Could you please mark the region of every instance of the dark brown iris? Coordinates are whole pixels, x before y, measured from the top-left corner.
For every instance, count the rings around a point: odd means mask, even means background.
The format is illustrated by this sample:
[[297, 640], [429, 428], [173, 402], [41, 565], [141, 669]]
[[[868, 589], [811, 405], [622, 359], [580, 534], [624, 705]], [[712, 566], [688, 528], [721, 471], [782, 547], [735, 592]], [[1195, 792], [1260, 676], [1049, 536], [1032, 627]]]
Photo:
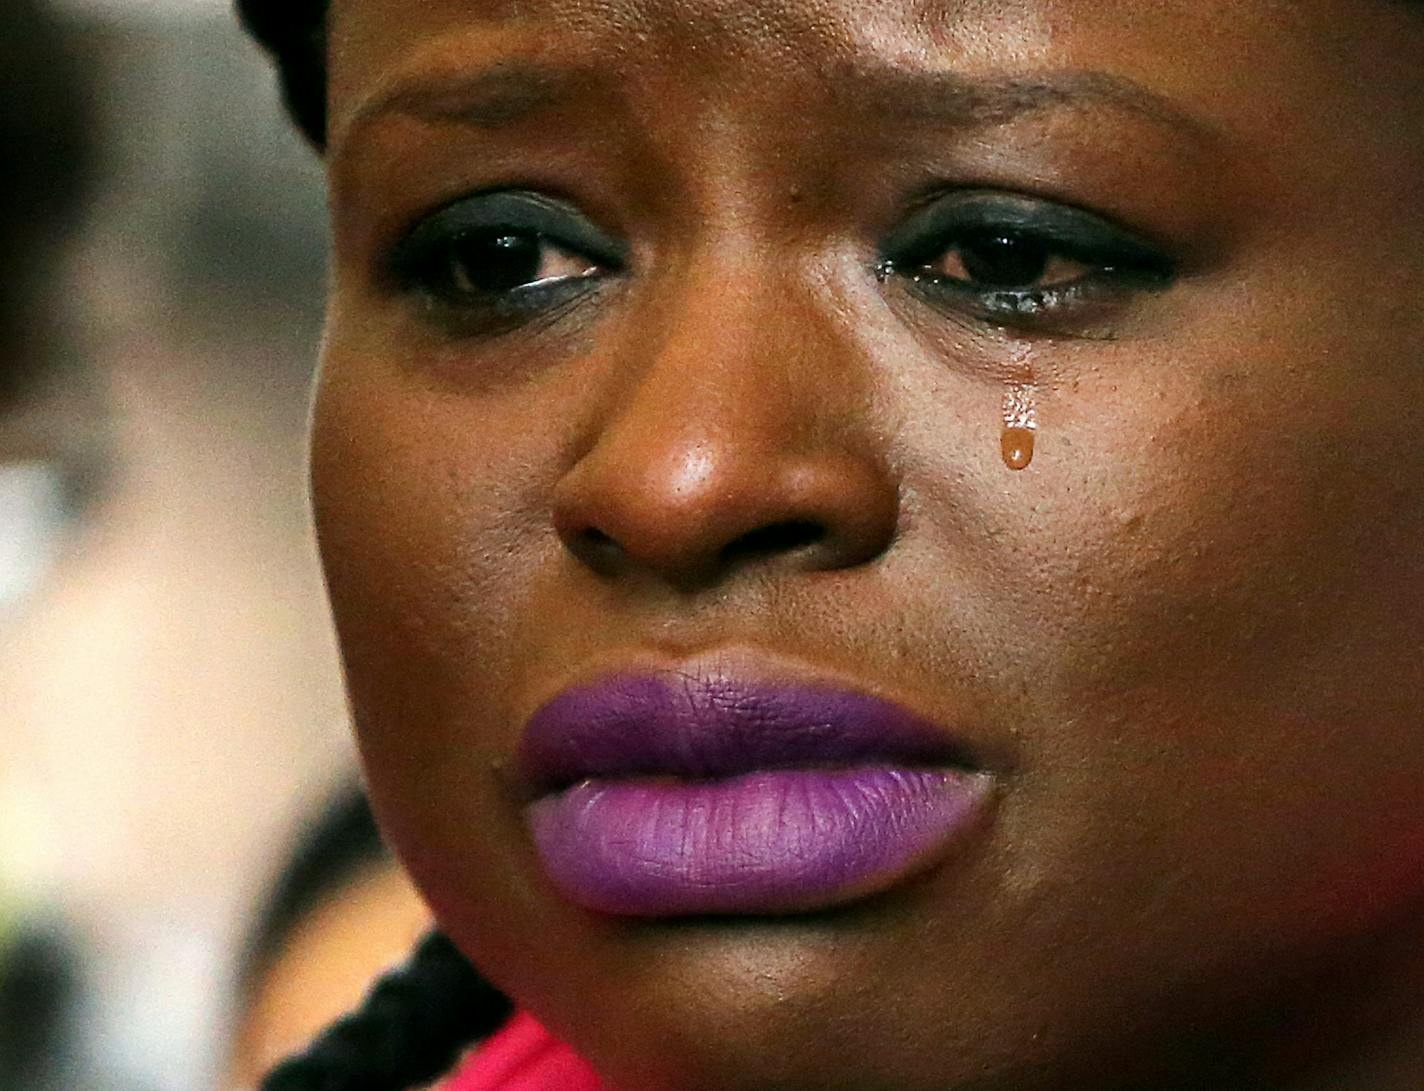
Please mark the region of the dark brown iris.
[[451, 288], [457, 293], [505, 293], [536, 280], [543, 258], [541, 240], [534, 234], [506, 231], [475, 231], [464, 235], [451, 247], [448, 275]]
[[958, 245], [957, 249], [965, 270], [972, 281], [979, 285], [1005, 289], [1030, 287], [1039, 281], [1047, 271], [1051, 255], [1049, 250], [1040, 242], [1010, 235], [986, 235], [966, 238]]

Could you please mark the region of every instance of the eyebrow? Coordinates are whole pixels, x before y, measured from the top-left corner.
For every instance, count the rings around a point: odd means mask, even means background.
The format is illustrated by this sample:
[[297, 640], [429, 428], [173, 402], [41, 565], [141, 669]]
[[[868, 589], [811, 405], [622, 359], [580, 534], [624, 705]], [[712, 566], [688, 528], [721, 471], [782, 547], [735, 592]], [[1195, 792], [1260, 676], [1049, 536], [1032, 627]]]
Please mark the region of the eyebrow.
[[454, 75], [434, 73], [411, 77], [374, 92], [357, 106], [340, 126], [332, 144], [346, 144], [361, 130], [378, 121], [396, 116], [437, 123], [453, 123], [479, 129], [499, 129], [572, 97], [578, 89], [588, 89], [594, 78], [590, 68], [558, 66], [523, 60], [505, 60], [478, 71]]
[[877, 66], [849, 71], [843, 83], [833, 83], [841, 105], [881, 116], [957, 126], [990, 126], [1049, 109], [1106, 107], [1134, 114], [1204, 142], [1221, 142], [1225, 135], [1205, 119], [1190, 112], [1166, 96], [1126, 77], [1097, 70], [1064, 70], [1021, 76], [971, 77], [950, 71]]
[[[1220, 143], [1224, 135], [1214, 126], [1163, 95], [1127, 77], [1095, 70], [1066, 70], [1022, 76], [973, 77], [949, 71], [859, 64], [827, 81], [837, 107], [884, 121], [907, 121], [956, 127], [986, 127], [1049, 109], [1106, 107], [1134, 114], [1205, 143]], [[375, 92], [357, 106], [341, 126], [332, 146], [348, 143], [357, 132], [381, 120], [398, 117], [491, 130], [507, 127], [591, 89], [600, 79], [595, 66], [563, 66], [518, 59], [501, 60], [483, 70], [455, 75], [435, 73], [407, 78]]]

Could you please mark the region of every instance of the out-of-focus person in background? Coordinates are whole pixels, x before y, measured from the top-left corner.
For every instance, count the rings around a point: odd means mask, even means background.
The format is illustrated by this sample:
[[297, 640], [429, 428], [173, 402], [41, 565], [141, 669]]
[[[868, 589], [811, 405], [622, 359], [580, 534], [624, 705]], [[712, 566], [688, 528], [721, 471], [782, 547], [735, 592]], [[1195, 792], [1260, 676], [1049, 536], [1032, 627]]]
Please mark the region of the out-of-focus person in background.
[[[216, 0], [0, 0], [0, 298], [7, 321], [0, 351], [0, 491], [0, 581], [8, 591], [0, 622], [0, 885], [26, 938], [60, 921], [80, 987], [65, 1004], [65, 1091], [210, 1091], [227, 1070], [231, 954], [249, 923], [252, 889], [271, 874], [291, 817], [350, 773], [343, 701], [308, 528], [299, 455], [319, 313], [324, 241], [318, 173], [273, 110], [269, 76]], [[27, 1018], [41, 1012], [34, 987], [45, 953], [16, 939], [15, 996]], [[71, 124], [49, 95], [75, 75], [92, 90]], [[38, 1056], [57, 1053], [32, 1028], [0, 1016]], [[41, 1084], [0, 1075], [0, 1091], [32, 1091]]]
[[0, 145], [5, 151], [0, 181], [0, 619], [23, 604], [54, 557], [60, 531], [88, 492], [86, 479], [94, 472], [95, 435], [101, 434], [91, 410], [92, 379], [71, 350], [72, 338], [62, 315], [58, 278], [65, 243], [78, 227], [91, 161], [91, 115], [81, 65], [38, 0], [6, 0], [0, 15]]
[[401, 960], [431, 923], [430, 913], [381, 839], [362, 787], [353, 783], [338, 790], [302, 829], [286, 862], [261, 905], [239, 966], [230, 1087], [255, 1088], [263, 1073], [311, 1039], [320, 1030], [358, 1002], [378, 974]]
[[[78, 223], [91, 160], [89, 103], [82, 68], [38, 0], [6, 0], [0, 11], [0, 148], [4, 148], [4, 167], [0, 174], [0, 649], [4, 648], [4, 626], [35, 597], [69, 530], [84, 510], [102, 466], [91, 383], [74, 353], [58, 299], [60, 255]], [[59, 1084], [77, 986], [77, 958], [54, 908], [33, 888], [24, 831], [8, 818], [17, 812], [0, 797], [0, 1088], [33, 1090]], [[0, 767], [0, 794], [8, 784]], [[6, 729], [0, 704], [0, 733]]]

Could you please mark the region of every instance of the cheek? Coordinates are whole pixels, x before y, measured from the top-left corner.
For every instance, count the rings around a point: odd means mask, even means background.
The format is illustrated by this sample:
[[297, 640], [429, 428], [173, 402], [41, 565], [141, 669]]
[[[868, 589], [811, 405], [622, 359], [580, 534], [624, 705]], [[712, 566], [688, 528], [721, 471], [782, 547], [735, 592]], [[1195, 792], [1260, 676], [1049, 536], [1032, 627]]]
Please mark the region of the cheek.
[[1418, 619], [1424, 616], [1424, 458], [1409, 442], [1420, 426], [1418, 379], [1406, 361], [1382, 363], [1373, 346], [1302, 338], [1310, 323], [1285, 317], [1274, 330], [1221, 327], [1170, 364], [1126, 360], [1112, 372], [1092, 374], [1043, 408], [1039, 460], [1048, 495], [1013, 533], [1022, 545], [1019, 611], [1042, 622], [1043, 643], [1028, 659], [1042, 732], [1033, 758], [1074, 818], [1055, 830], [1096, 829], [1088, 851], [1047, 825], [1036, 837], [1043, 858], [1073, 861], [1092, 851], [1101, 873], [1112, 874], [1110, 858], [1149, 859], [1180, 889], [1210, 891], [1236, 921], [1333, 928], [1419, 889], [1424, 881], [1424, 812], [1417, 806], [1424, 770], [1418, 709], [1424, 706]]
[[528, 708], [528, 684], [558, 669], [549, 649], [574, 628], [560, 580], [562, 549], [549, 520], [549, 492], [577, 428], [575, 407], [545, 390], [534, 414], [509, 399], [443, 391], [393, 373], [376, 355], [351, 351], [332, 330], [313, 415], [311, 481], [317, 530], [368, 788], [381, 828], [445, 931], [468, 950], [479, 951], [481, 971], [508, 993], [587, 996], [618, 964], [570, 959], [570, 935], [586, 938], [585, 914], [551, 897], [541, 880], [519, 806], [504, 774]]
[[[1117, 467], [1110, 486], [1081, 473], [1073, 490], [1086, 498], [1053, 580], [1067, 595], [1072, 627], [1107, 625], [1104, 645], [1129, 641], [1137, 652], [1117, 659], [1117, 670], [1141, 667], [1143, 678], [1117, 676], [1120, 685], [1165, 676], [1212, 677], [1206, 693], [1229, 699], [1289, 704], [1292, 691], [1319, 695], [1329, 681], [1342, 693], [1373, 700], [1368, 678], [1386, 679], [1403, 664], [1424, 590], [1424, 564], [1417, 547], [1424, 538], [1424, 458], [1409, 441], [1424, 421], [1414, 404], [1381, 414], [1401, 378], [1357, 351], [1353, 375], [1345, 354], [1309, 344], [1281, 350], [1259, 345], [1245, 374], [1211, 367], [1192, 372], [1201, 378], [1153, 383], [1151, 389], [1122, 387], [1131, 407], [1099, 417], [1117, 424], [1078, 430], [1087, 465]], [[1313, 375], [1300, 356], [1341, 370]], [[1232, 360], [1229, 346], [1203, 346], [1216, 360]]]
[[494, 636], [515, 615], [523, 557], [533, 546], [527, 523], [521, 516], [523, 483], [537, 472], [523, 464], [530, 454], [520, 448], [521, 436], [498, 420], [481, 420], [464, 407], [416, 392], [407, 395], [364, 382], [359, 368], [329, 356], [315, 409], [311, 469], [315, 519], [322, 556], [345, 651], [361, 662], [351, 681], [361, 685], [369, 673], [385, 674], [410, 661], [428, 658], [457, 660], [478, 650], [496, 652]]
[[479, 855], [490, 843], [449, 829], [453, 822], [481, 822], [500, 811], [495, 770], [512, 748], [511, 692], [537, 633], [541, 611], [531, 606], [546, 550], [556, 546], [537, 498], [545, 494], [557, 438], [511, 406], [453, 394], [395, 373], [376, 359], [345, 349], [334, 332], [324, 364], [313, 421], [311, 476], [315, 519], [355, 722], [374, 800], [391, 837], [428, 894], [445, 881], [433, 872]]

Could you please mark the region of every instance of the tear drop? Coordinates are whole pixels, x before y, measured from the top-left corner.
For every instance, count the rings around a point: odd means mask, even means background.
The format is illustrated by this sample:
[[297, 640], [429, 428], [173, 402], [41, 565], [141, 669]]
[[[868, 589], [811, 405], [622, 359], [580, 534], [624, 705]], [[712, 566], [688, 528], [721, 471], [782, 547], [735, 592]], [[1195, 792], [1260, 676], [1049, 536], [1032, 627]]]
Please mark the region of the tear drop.
[[1004, 433], [999, 439], [999, 453], [1004, 456], [1004, 465], [1013, 470], [1023, 470], [1033, 459], [1033, 428], [1005, 428]]
[[1003, 430], [1001, 434], [1001, 456], [1005, 465], [1012, 470], [1023, 470], [1031, 463], [1034, 452], [1035, 433], [1037, 425], [1033, 386], [1017, 383], [1012, 385], [1005, 396], [1003, 408]]

